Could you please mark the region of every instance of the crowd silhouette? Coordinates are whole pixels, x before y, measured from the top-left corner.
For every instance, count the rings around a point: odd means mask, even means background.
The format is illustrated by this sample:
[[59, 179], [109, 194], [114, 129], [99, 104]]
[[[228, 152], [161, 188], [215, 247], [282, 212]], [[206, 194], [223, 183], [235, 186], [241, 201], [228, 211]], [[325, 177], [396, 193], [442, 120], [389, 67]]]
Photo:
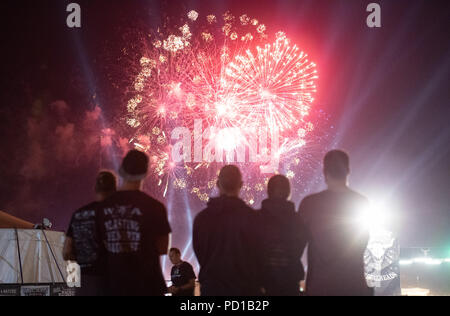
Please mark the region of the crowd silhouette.
[[[364, 296], [373, 295], [372, 289], [367, 287], [364, 275], [364, 254], [370, 234], [354, 221], [359, 212], [367, 207], [368, 200], [348, 187], [348, 178], [350, 171], [349, 155], [342, 151], [333, 149], [324, 157], [323, 168], [327, 190], [304, 198], [297, 211], [294, 203], [290, 201], [291, 189], [289, 179], [282, 175], [276, 175], [269, 180], [267, 187], [267, 199], [263, 201], [260, 210], [255, 211], [239, 198], [243, 183], [241, 171], [235, 165], [227, 165], [221, 169], [217, 182], [219, 196], [211, 198], [204, 209], [196, 217], [193, 224], [193, 249], [200, 265], [199, 279], [201, 296], [312, 296], [345, 295]], [[117, 179], [113, 172], [103, 171], [99, 173], [95, 184], [96, 201], [78, 210], [73, 214], [67, 233], [63, 256], [65, 260], [77, 261], [81, 268], [81, 286], [78, 290], [78, 295], [89, 296], [97, 295], [128, 296], [132, 295], [159, 296], [170, 294], [174, 296], [194, 296], [196, 275], [191, 265], [182, 260], [180, 250], [176, 248], [169, 249], [171, 229], [165, 206], [142, 191], [143, 182], [147, 174], [149, 164], [148, 157], [140, 151], [132, 150], [125, 157], [118, 172], [122, 184], [117, 188]], [[160, 257], [168, 254], [173, 266], [171, 275], [172, 285], [167, 289], [160, 264]], [[303, 265], [301, 259], [306, 250], [308, 259], [306, 270]], [[306, 285], [301, 293], [301, 283]]]

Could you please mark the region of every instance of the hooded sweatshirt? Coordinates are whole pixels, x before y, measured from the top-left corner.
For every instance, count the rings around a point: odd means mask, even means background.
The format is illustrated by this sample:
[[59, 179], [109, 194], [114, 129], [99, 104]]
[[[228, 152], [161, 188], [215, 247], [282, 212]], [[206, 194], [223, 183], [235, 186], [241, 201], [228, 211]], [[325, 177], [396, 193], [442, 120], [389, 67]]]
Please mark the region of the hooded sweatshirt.
[[283, 288], [288, 285], [298, 289], [299, 281], [304, 280], [304, 271], [301, 259], [305, 245], [305, 239], [295, 209], [294, 203], [281, 199], [268, 199], [263, 201], [259, 216], [260, 235], [259, 239], [261, 244], [260, 255], [262, 266], [262, 275], [265, 288]]

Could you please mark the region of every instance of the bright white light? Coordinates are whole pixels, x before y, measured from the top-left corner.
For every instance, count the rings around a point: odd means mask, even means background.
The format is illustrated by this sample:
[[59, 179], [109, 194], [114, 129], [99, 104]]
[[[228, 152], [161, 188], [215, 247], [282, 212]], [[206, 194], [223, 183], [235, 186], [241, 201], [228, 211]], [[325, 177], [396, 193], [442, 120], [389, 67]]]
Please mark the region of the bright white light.
[[430, 295], [431, 291], [429, 289], [413, 288], [402, 288], [402, 295], [405, 296], [426, 296]]
[[418, 258], [414, 259], [414, 262], [417, 263], [422, 263], [430, 265], [438, 265], [442, 264], [443, 260], [439, 259], [435, 259], [426, 257], [421, 257], [423, 258]]
[[440, 259], [431, 258], [427, 257], [418, 257], [420, 258], [416, 258], [408, 260], [402, 260], [399, 262], [401, 266], [402, 265], [422, 264], [431, 265], [440, 265], [444, 263], [450, 263], [450, 258]]
[[415, 262], [412, 260], [400, 260], [399, 263], [401, 265], [411, 265]]
[[378, 203], [371, 203], [367, 209], [361, 211], [359, 221], [362, 226], [366, 229], [374, 233], [386, 230], [385, 229], [389, 219], [389, 215], [388, 208], [382, 204]]

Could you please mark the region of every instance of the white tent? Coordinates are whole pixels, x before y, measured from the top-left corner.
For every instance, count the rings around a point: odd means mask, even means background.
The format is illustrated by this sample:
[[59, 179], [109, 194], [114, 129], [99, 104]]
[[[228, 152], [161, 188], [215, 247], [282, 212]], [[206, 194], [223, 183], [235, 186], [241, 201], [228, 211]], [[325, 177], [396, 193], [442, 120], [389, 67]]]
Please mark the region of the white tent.
[[11, 229], [0, 229], [0, 286], [11, 285], [21, 285], [25, 284], [29, 285], [50, 284], [65, 284], [67, 279], [66, 264], [62, 257], [62, 251], [65, 237], [64, 233], [51, 231]]

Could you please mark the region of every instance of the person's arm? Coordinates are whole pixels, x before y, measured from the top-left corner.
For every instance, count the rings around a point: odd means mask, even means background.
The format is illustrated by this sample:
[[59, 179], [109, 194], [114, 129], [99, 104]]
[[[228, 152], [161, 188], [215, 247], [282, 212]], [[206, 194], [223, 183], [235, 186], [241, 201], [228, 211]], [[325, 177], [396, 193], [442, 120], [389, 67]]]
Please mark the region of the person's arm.
[[[309, 242], [310, 237], [309, 230], [307, 223], [307, 199], [304, 199], [300, 204], [299, 209], [297, 214], [297, 222], [299, 229], [299, 234], [298, 236], [299, 240], [299, 244], [300, 258], [302, 258], [304, 254], [306, 248]], [[305, 270], [303, 265], [301, 262], [301, 269], [302, 269], [301, 273], [303, 277], [301, 278], [303, 281], [306, 279]]]
[[200, 240], [199, 223], [199, 216], [197, 216], [194, 220], [192, 237], [193, 249], [199, 263], [200, 263], [201, 266], [203, 262], [201, 255], [202, 257], [202, 252]]
[[73, 243], [73, 239], [70, 237], [66, 237], [63, 250], [63, 259], [66, 261], [76, 261], [76, 257], [74, 252]]
[[180, 291], [190, 290], [195, 288], [195, 279], [190, 279], [188, 283], [182, 286], [176, 288]]
[[168, 219], [167, 211], [164, 205], [160, 204], [160, 209], [157, 216], [159, 216], [155, 222], [160, 224], [156, 227], [158, 230], [156, 236], [156, 249], [159, 256], [167, 255], [170, 248], [171, 240], [171, 228]]
[[68, 229], [66, 233], [66, 236], [63, 249], [63, 259], [66, 261], [76, 261], [76, 256], [74, 247], [73, 242], [73, 226], [72, 226], [74, 218], [72, 216]]
[[159, 236], [156, 241], [156, 248], [159, 255], [163, 256], [168, 254], [168, 251], [170, 247], [171, 239], [171, 234], [166, 234], [168, 235]]

